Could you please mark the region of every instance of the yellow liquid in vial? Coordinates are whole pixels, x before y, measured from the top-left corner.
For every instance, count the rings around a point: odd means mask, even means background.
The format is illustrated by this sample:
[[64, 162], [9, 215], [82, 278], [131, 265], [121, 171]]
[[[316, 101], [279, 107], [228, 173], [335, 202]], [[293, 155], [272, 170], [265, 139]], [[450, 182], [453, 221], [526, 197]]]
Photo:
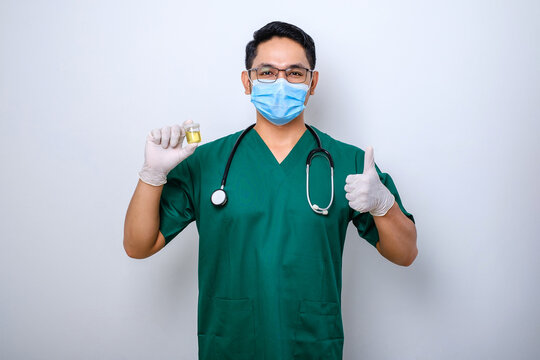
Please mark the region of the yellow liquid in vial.
[[188, 144], [201, 142], [201, 140], [200, 131], [186, 131], [186, 136], [187, 142]]

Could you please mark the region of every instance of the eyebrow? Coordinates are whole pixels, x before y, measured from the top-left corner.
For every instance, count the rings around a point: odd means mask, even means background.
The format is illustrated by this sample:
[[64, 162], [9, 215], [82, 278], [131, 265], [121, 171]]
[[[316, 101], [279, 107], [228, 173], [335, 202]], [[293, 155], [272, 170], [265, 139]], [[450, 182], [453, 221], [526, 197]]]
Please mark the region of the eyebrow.
[[[305, 69], [310, 69], [309, 66], [307, 66], [301, 63], [294, 63], [296, 64], [291, 64], [286, 67], [285, 69], [296, 67], [307, 68]], [[262, 63], [256, 66], [257, 67], [269, 66], [277, 68], [277, 66], [273, 64], [269, 63]]]

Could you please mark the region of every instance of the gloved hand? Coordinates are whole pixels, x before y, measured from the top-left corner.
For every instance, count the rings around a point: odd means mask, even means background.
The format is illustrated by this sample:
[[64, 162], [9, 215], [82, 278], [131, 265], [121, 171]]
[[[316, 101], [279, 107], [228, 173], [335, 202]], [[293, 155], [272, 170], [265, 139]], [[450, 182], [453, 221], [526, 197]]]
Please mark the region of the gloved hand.
[[145, 149], [145, 160], [142, 169], [139, 173], [140, 180], [150, 185], [157, 186], [165, 184], [167, 180], [167, 174], [182, 161], [191, 155], [195, 150], [199, 143], [188, 144], [182, 147], [182, 143], [185, 137], [185, 131], [183, 126], [193, 122], [190, 120], [186, 120], [181, 127], [180, 125], [167, 126], [160, 129], [154, 129], [147, 137]]
[[394, 203], [395, 199], [394, 195], [383, 185], [376, 170], [374, 160], [374, 152], [371, 146], [365, 150], [364, 169], [362, 174], [347, 175], [345, 188], [346, 194], [346, 199], [349, 200], [349, 206], [353, 209], [362, 213], [369, 211], [372, 216], [384, 216]]

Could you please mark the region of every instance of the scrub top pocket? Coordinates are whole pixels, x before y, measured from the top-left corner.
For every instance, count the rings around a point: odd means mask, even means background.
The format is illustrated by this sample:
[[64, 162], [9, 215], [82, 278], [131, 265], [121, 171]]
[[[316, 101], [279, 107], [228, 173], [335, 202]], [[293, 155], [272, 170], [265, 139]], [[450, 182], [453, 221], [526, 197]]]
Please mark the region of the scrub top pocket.
[[214, 349], [215, 359], [224, 360], [252, 360], [256, 358], [255, 349], [255, 336], [254, 325], [253, 302], [251, 298], [237, 299], [214, 298], [213, 303], [215, 314], [216, 315], [211, 326], [214, 330]]
[[343, 342], [344, 338], [339, 309], [339, 304], [335, 302], [322, 302], [318, 301], [302, 300], [300, 304], [294, 344], [294, 359], [317, 360], [341, 360], [342, 356]]

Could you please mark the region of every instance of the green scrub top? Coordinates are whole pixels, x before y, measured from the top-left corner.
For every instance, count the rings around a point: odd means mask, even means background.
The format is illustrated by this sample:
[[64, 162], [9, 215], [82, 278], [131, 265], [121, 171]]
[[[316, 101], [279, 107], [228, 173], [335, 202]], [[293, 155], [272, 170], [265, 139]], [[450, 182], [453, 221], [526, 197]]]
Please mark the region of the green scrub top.
[[[243, 138], [232, 161], [225, 188], [229, 202], [222, 208], [215, 207], [210, 200], [212, 192], [220, 187], [225, 166], [239, 132], [198, 147], [195, 153], [172, 170], [163, 189], [160, 205], [160, 230], [168, 243], [194, 219], [199, 233], [198, 296], [198, 330], [199, 360], [237, 360], [342, 359], [344, 337], [341, 314], [342, 256], [348, 223], [352, 220], [360, 235], [374, 246], [378, 240], [378, 233], [370, 213], [359, 213], [349, 208], [344, 189], [346, 175], [363, 172], [364, 150], [338, 141], [316, 129], [324, 148], [330, 152], [334, 161], [334, 201], [327, 216], [316, 214], [308, 204], [306, 193], [306, 159], [309, 152], [318, 146], [313, 136], [307, 129], [287, 157], [279, 164], [256, 130], [252, 129]], [[316, 156], [310, 168], [310, 195], [312, 203], [325, 208], [330, 200], [330, 167], [325, 157]], [[382, 183], [391, 191], [404, 214], [414, 221], [413, 216], [404, 209], [394, 183], [389, 175], [379, 172]]]

